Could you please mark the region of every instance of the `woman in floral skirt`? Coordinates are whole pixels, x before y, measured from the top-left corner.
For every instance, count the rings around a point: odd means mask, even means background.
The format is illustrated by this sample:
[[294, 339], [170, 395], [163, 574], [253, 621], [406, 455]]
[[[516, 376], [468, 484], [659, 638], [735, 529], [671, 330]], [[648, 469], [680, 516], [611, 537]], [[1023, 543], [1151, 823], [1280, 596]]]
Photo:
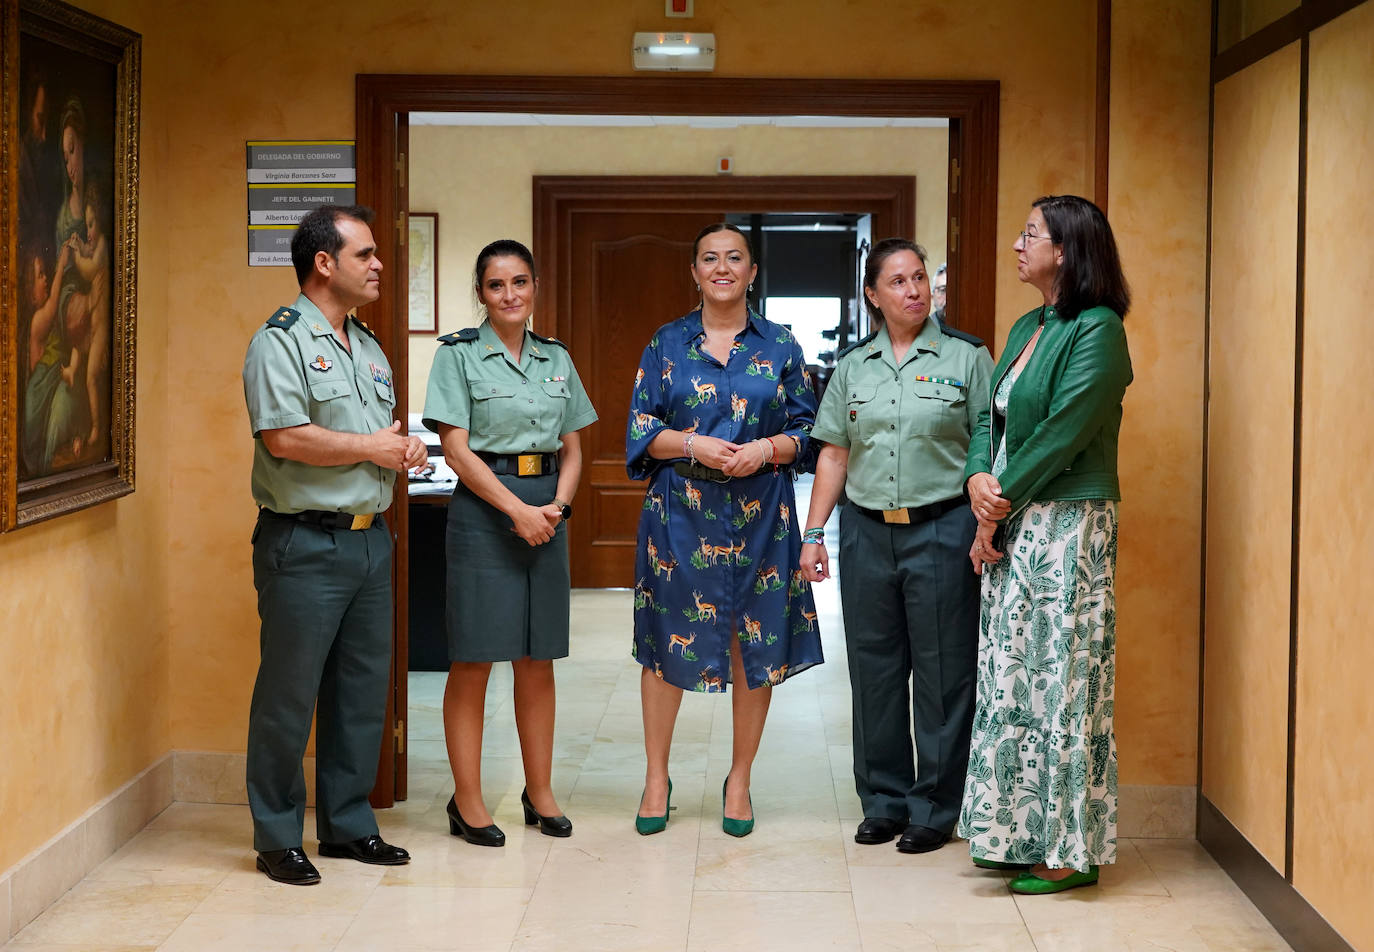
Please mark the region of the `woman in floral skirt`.
[[1097, 883], [1098, 866], [1114, 862], [1116, 854], [1117, 760], [1112, 727], [1115, 629], [1114, 575], [1117, 547], [1117, 450], [1124, 392], [1133, 377], [1123, 323], [1130, 299], [1111, 229], [1098, 207], [1077, 196], [1051, 196], [1037, 200], [1016, 243], [1019, 279], [1041, 291], [1044, 303], [1015, 322], [991, 380], [992, 407], [983, 413], [970, 443], [964, 484], [979, 527], [969, 556], [983, 577], [979, 663], [972, 745], [958, 834], [968, 839], [975, 865], [1026, 870], [1010, 884], [1017, 893], [1041, 894]]

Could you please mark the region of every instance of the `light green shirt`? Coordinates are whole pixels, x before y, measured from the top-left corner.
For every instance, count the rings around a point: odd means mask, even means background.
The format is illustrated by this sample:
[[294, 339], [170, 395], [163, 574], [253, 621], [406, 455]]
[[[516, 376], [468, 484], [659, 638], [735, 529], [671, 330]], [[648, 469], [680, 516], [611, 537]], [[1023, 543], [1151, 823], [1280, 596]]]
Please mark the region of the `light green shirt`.
[[281, 309], [251, 338], [243, 370], [243, 384], [255, 445], [252, 473], [252, 495], [259, 505], [284, 514], [313, 509], [361, 514], [382, 512], [390, 505], [396, 472], [369, 462], [332, 466], [317, 466], [272, 456], [261, 439], [261, 432], [313, 423], [337, 432], [370, 433], [392, 424], [395, 397], [390, 365], [377, 340], [353, 317], [344, 322], [352, 354], [342, 346], [322, 312], [302, 293], [290, 309]]
[[437, 432], [441, 423], [468, 430], [471, 450], [505, 454], [558, 452], [562, 445], [560, 435], [581, 429], [598, 419], [570, 357], [563, 344], [525, 332], [518, 365], [487, 320], [481, 327], [443, 336], [429, 375], [423, 418], [424, 425]]
[[971, 434], [981, 410], [987, 408], [992, 361], [987, 349], [943, 328], [932, 318], [928, 318], [899, 366], [895, 360], [886, 327], [844, 353], [831, 377], [819, 409], [811, 438], [849, 449], [846, 491], [853, 503], [868, 509], [914, 508], [961, 495], [964, 464]]

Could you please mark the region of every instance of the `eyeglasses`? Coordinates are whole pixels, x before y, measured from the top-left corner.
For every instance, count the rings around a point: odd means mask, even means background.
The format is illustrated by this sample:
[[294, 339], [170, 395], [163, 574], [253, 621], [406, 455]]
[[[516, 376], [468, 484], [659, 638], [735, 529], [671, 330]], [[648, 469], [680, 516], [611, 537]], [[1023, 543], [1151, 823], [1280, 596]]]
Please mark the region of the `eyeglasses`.
[[1019, 232], [1019, 237], [1023, 244], [1027, 244], [1030, 240], [1037, 239], [1051, 239], [1051, 236], [1045, 235], [1034, 234], [1023, 230], [1024, 231]]

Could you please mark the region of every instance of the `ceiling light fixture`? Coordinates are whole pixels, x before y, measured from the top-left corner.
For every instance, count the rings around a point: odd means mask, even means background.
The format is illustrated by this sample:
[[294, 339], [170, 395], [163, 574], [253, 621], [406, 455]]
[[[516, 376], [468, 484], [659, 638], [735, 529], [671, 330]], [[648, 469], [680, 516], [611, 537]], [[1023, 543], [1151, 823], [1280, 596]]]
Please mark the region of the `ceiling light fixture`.
[[711, 71], [714, 67], [716, 48], [714, 33], [670, 33], [636, 32], [633, 40], [632, 51], [634, 68], [638, 70], [695, 71]]

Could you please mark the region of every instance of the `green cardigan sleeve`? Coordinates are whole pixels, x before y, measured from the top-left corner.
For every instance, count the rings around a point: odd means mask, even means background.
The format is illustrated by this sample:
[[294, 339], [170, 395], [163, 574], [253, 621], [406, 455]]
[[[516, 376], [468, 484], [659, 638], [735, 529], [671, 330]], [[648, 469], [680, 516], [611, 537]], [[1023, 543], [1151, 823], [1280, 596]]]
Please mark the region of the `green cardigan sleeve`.
[[1035, 499], [1035, 494], [1072, 462], [1119, 408], [1132, 374], [1122, 319], [1107, 309], [1094, 309], [1080, 314], [1062, 371], [1052, 385], [1047, 416], [1039, 421], [1026, 439], [1009, 452], [1007, 467], [1000, 477], [1002, 496], [1010, 501], [1013, 514]]

